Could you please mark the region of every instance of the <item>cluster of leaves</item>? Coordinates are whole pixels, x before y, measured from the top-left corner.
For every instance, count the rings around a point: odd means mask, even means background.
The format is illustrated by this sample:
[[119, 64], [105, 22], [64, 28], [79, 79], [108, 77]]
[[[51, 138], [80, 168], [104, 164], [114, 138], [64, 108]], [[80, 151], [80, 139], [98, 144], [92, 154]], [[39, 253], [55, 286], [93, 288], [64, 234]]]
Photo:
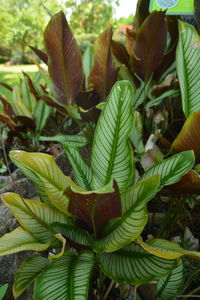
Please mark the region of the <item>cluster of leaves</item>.
[[[200, 259], [200, 253], [183, 249], [180, 245], [163, 239], [162, 235], [147, 242], [142, 239], [149, 233], [147, 227], [148, 215], [147, 204], [166, 187], [172, 192], [199, 194], [198, 160], [200, 151], [198, 86], [199, 82], [199, 58], [200, 38], [194, 27], [173, 17], [165, 17], [165, 12], [155, 12], [148, 14], [144, 1], [139, 1], [136, 19], [136, 30], [128, 30], [126, 45], [112, 40], [112, 28], [108, 28], [98, 38], [93, 49], [87, 48], [83, 58], [63, 13], [58, 13], [52, 18], [45, 31], [44, 37], [47, 53], [32, 48], [48, 66], [49, 74], [55, 88], [51, 98], [48, 93], [43, 98], [26, 75], [22, 88], [29, 86], [31, 92], [37, 100], [42, 99], [49, 105], [55, 107], [61, 112], [75, 119], [81, 129], [92, 121], [95, 129], [91, 140], [84, 136], [84, 129], [77, 135], [59, 135], [52, 137], [40, 137], [40, 139], [62, 142], [73, 171], [72, 179], [62, 173], [51, 156], [43, 153], [30, 153], [22, 151], [11, 151], [10, 157], [14, 164], [35, 184], [40, 200], [23, 199], [20, 195], [9, 193], [3, 195], [2, 200], [15, 216], [21, 226], [0, 238], [0, 255], [12, 254], [23, 250], [48, 251], [48, 258], [37, 255], [30, 256], [20, 267], [16, 275], [13, 289], [14, 295], [18, 296], [34, 281], [34, 299], [87, 299], [89, 294], [89, 284], [96, 268], [109, 278], [121, 284], [141, 285], [152, 280], [157, 281], [157, 295], [159, 300], [173, 299], [183, 288], [185, 277], [185, 257]], [[147, 115], [160, 113], [162, 119], [164, 109], [168, 114], [167, 101], [172, 101], [172, 111], [177, 100], [180, 108], [180, 94], [182, 101], [182, 108], [186, 121], [182, 121], [178, 135], [168, 140], [162, 136], [167, 130], [149, 122]], [[82, 156], [80, 149], [90, 143], [91, 150], [86, 161]], [[151, 133], [162, 142], [162, 150], [152, 140]], [[151, 145], [150, 150], [143, 145], [149, 134]], [[169, 153], [165, 160], [161, 150]], [[146, 133], [142, 134], [145, 127]]]

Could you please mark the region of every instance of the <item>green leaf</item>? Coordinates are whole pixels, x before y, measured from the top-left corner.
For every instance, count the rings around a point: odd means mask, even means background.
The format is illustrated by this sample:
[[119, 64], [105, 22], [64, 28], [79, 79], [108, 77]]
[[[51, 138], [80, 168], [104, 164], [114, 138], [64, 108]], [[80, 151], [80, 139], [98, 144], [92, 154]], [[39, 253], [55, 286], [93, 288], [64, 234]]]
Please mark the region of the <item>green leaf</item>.
[[170, 185], [176, 182], [193, 167], [195, 160], [194, 154], [193, 151], [184, 151], [169, 158], [164, 160], [150, 168], [147, 172], [145, 172], [141, 179], [144, 179], [156, 174], [159, 174], [161, 179], [161, 183], [160, 188], [161, 189], [166, 185]]
[[73, 169], [73, 173], [76, 183], [84, 189], [87, 190], [92, 190], [91, 184], [92, 180], [92, 171], [90, 167], [86, 164], [77, 148], [69, 147], [65, 146], [65, 148], [67, 155], [69, 161]]
[[65, 193], [66, 188], [70, 185], [67, 178], [62, 172], [57, 165], [54, 158], [48, 154], [40, 153], [30, 153], [23, 151], [17, 150], [10, 152], [10, 157], [14, 164], [29, 178], [33, 181], [35, 185], [39, 195], [44, 202], [50, 203], [58, 209], [66, 214], [69, 214], [67, 209], [69, 200]]
[[2, 300], [5, 295], [8, 288], [8, 284], [4, 284], [4, 285], [0, 287], [0, 300]]
[[41, 243], [36, 239], [30, 233], [25, 231], [23, 228], [19, 227], [18, 228], [9, 233], [8, 233], [4, 235], [0, 238], [0, 256], [2, 256], [28, 250], [37, 251], [43, 251], [50, 247], [50, 242], [45, 243]]
[[194, 251], [188, 251], [182, 248], [179, 244], [162, 239], [154, 239], [150, 241], [147, 243], [143, 242], [140, 238], [139, 240], [138, 238], [137, 243], [139, 243], [141, 247], [150, 253], [159, 257], [169, 259], [174, 259], [179, 258], [185, 255], [195, 259], [200, 259], [200, 252]]
[[152, 80], [151, 76], [147, 82], [145, 82], [141, 81], [140, 87], [139, 87], [135, 90], [135, 94], [132, 102], [133, 110], [135, 110], [145, 101], [152, 86]]
[[198, 87], [200, 79], [200, 71], [199, 73], [200, 65], [200, 38], [193, 25], [179, 21], [179, 40], [177, 48], [176, 58], [177, 72], [181, 91], [182, 99], [182, 107], [186, 117], [188, 117], [192, 112], [200, 110], [199, 93]]
[[82, 84], [84, 75], [83, 72], [81, 53], [76, 41], [71, 31], [63, 12], [59, 12], [53, 16], [48, 25], [44, 33], [44, 39], [48, 55], [48, 68], [50, 76], [55, 86], [56, 91], [57, 99], [60, 105], [73, 104]]
[[100, 268], [105, 275], [116, 281], [120, 283], [126, 284], [130, 284], [139, 285], [150, 281], [159, 279], [167, 274], [173, 269], [175, 268], [177, 264], [176, 260], [169, 260], [157, 257], [149, 253], [136, 244], [133, 243], [115, 252], [111, 253], [103, 253], [99, 255], [99, 260]]
[[52, 137], [41, 136], [40, 135], [39, 140], [44, 141], [51, 141], [58, 142], [65, 146], [69, 145], [75, 147], [83, 147], [87, 145], [88, 144], [88, 140], [85, 136], [81, 134], [73, 135], [67, 135], [59, 133], [59, 134], [56, 135]]
[[67, 251], [63, 256], [50, 262], [49, 266], [36, 278], [34, 293], [34, 300], [61, 300], [65, 299], [82, 300], [87, 300], [89, 287], [89, 283], [91, 274], [95, 261], [93, 253], [89, 251], [83, 251], [77, 256], [73, 251]]
[[68, 219], [67, 219], [66, 215], [44, 203], [34, 200], [22, 199], [19, 195], [12, 193], [3, 194], [2, 199], [5, 205], [9, 208], [16, 218], [21, 225], [29, 232], [39, 241], [44, 243], [48, 242], [52, 242], [55, 247], [61, 244], [59, 242], [49, 231], [49, 224], [56, 222], [65, 223], [69, 223]]
[[125, 189], [130, 183], [133, 177], [133, 153], [128, 138], [133, 126], [133, 113], [131, 107], [131, 103], [133, 95], [133, 90], [131, 84], [127, 81], [116, 82], [109, 96], [106, 105], [101, 114], [96, 128], [92, 147], [91, 162], [91, 167], [94, 175], [93, 178], [93, 188], [99, 188], [107, 184], [113, 179], [117, 181], [120, 190]]
[[181, 261], [179, 266], [172, 271], [172, 272], [165, 276], [160, 279], [159, 280], [157, 283], [157, 292], [158, 300], [173, 300], [180, 292], [183, 287], [184, 283], [184, 269], [183, 262]]
[[112, 252], [117, 250], [127, 245], [139, 236], [142, 231], [147, 223], [148, 215], [147, 211], [146, 204], [155, 194], [159, 187], [160, 181], [158, 176], [153, 176], [149, 178], [128, 189], [128, 190], [121, 194], [122, 213], [122, 217], [115, 219], [105, 226], [105, 237], [101, 239], [94, 242], [93, 247], [94, 251], [99, 252]]
[[49, 117], [52, 111], [52, 107], [48, 106], [43, 100], [39, 100], [35, 106], [34, 113], [33, 113], [35, 118], [36, 128], [37, 132], [39, 132], [43, 129], [46, 124]]
[[87, 91], [88, 85], [88, 78], [92, 69], [94, 62], [94, 51], [92, 46], [88, 46], [85, 50], [83, 54], [83, 58], [82, 60], [83, 64], [83, 68], [85, 76], [85, 87]]
[[158, 105], [164, 100], [165, 100], [165, 99], [170, 97], [170, 98], [179, 96], [181, 91], [173, 89], [175, 90], [170, 90], [165, 92], [160, 96], [150, 101], [145, 105], [145, 109], [147, 110], [153, 106], [157, 106]]
[[14, 279], [13, 291], [14, 297], [16, 297], [20, 296], [23, 291], [30, 285], [41, 272], [43, 269], [47, 267], [49, 263], [48, 259], [42, 257], [37, 255], [33, 255], [29, 257], [20, 265], [18, 269]]
[[78, 244], [86, 246], [91, 246], [92, 242], [92, 240], [87, 231], [84, 230], [71, 224], [62, 224], [57, 222], [50, 225], [50, 231], [54, 234], [60, 233], [65, 237]]

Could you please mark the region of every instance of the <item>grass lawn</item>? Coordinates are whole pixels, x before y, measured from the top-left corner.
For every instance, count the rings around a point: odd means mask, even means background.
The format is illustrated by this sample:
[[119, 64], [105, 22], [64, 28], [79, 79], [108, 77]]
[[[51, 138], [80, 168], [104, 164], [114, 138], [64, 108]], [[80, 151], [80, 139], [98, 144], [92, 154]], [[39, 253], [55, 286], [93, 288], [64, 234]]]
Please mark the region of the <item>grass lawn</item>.
[[[20, 65], [6, 66], [2, 64], [0, 64], [0, 82], [4, 82], [12, 86], [13, 86], [18, 83], [19, 83], [19, 80], [22, 76], [22, 71], [26, 72], [31, 76], [29, 77], [33, 77], [38, 70], [38, 69], [36, 65]], [[0, 87], [0, 93], [10, 100], [12, 99], [12, 93], [8, 90], [1, 86]]]

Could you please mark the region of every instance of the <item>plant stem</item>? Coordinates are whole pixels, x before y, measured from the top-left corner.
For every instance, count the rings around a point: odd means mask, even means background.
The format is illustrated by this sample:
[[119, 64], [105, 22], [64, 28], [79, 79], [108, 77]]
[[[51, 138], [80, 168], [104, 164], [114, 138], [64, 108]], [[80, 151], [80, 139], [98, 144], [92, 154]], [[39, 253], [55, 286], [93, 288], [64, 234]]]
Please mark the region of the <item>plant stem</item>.
[[112, 280], [109, 285], [104, 296], [103, 296], [102, 300], [106, 300], [113, 286], [115, 281], [113, 280]]

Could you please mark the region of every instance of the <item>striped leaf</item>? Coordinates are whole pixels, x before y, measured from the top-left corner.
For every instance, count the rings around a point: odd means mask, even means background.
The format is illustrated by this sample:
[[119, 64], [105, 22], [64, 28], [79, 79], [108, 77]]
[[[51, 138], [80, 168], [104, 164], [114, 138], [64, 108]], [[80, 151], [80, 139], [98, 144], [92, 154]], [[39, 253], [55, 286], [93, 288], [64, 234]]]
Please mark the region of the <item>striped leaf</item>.
[[179, 244], [162, 239], [154, 239], [148, 242], [149, 243], [144, 243], [140, 238], [139, 240], [138, 238], [137, 243], [139, 243], [141, 247], [150, 253], [159, 257], [169, 259], [175, 259], [185, 255], [195, 259], [200, 259], [200, 252], [192, 251], [188, 251], [179, 246]]
[[94, 243], [93, 247], [96, 252], [112, 252], [117, 250], [127, 245], [139, 236], [146, 224], [148, 218], [146, 204], [155, 194], [159, 187], [160, 182], [159, 180], [159, 176], [153, 176], [145, 180], [144, 180], [131, 188], [126, 192], [122, 193], [121, 197], [122, 211], [122, 217], [116, 219], [111, 221], [105, 228], [105, 237], [95, 242]]
[[25, 231], [23, 228], [19, 227], [18, 228], [9, 233], [8, 233], [4, 235], [0, 238], [0, 256], [2, 256], [28, 250], [37, 251], [43, 251], [47, 249], [50, 245], [50, 243], [49, 242], [45, 243], [41, 243], [34, 237], [30, 233]]
[[88, 144], [88, 140], [85, 136], [81, 134], [74, 135], [70, 135], [60, 134], [60, 133], [52, 137], [40, 136], [39, 139], [41, 141], [51, 141], [58, 142], [65, 146], [65, 145], [69, 145], [75, 147], [83, 147], [87, 145]]
[[30, 153], [23, 151], [16, 150], [18, 151], [10, 151], [10, 157], [14, 164], [29, 178], [33, 181], [35, 185], [39, 195], [44, 202], [50, 203], [58, 209], [66, 214], [69, 214], [67, 209], [69, 200], [65, 192], [66, 189], [69, 185], [67, 178], [62, 172], [57, 165], [54, 158], [48, 154], [40, 153]]
[[87, 190], [92, 190], [91, 184], [92, 180], [92, 171], [90, 167], [86, 164], [81, 155], [78, 149], [73, 147], [69, 147], [65, 146], [65, 148], [67, 155], [69, 161], [73, 169], [73, 173], [76, 183], [84, 189]]
[[157, 257], [149, 253], [136, 244], [133, 243], [115, 252], [111, 253], [104, 253], [100, 254], [99, 259], [100, 268], [105, 275], [116, 281], [120, 283], [131, 284], [139, 285], [150, 281], [159, 279], [167, 274], [173, 269], [175, 268], [177, 264], [176, 260], [169, 260]]
[[133, 114], [131, 106], [133, 91], [131, 84], [127, 81], [119, 81], [114, 86], [108, 98], [108, 100], [100, 116], [95, 132], [92, 149], [91, 160], [91, 167], [94, 175], [93, 180], [93, 188], [99, 188], [107, 184], [113, 179], [117, 181], [120, 190], [125, 189], [130, 183], [133, 177], [133, 155], [131, 147], [128, 140], [133, 124]]
[[93, 253], [89, 251], [83, 251], [77, 256], [73, 251], [67, 251], [63, 256], [50, 262], [49, 266], [36, 278], [34, 293], [34, 300], [62, 300], [66, 299], [81, 300], [87, 300], [89, 287], [89, 282], [91, 274], [95, 262]]
[[160, 279], [159, 280], [157, 284], [157, 292], [158, 300], [173, 300], [180, 292], [183, 287], [184, 281], [184, 269], [183, 262], [180, 262], [180, 265], [172, 271], [172, 272], [165, 276]]
[[13, 291], [14, 297], [17, 297], [21, 295], [21, 294], [33, 281], [39, 275], [43, 269], [47, 267], [49, 263], [48, 259], [46, 259], [40, 256], [36, 255], [32, 255], [25, 260], [18, 269], [14, 279]]
[[88, 233], [88, 232], [75, 226], [71, 224], [62, 224], [57, 222], [50, 225], [50, 231], [54, 234], [60, 233], [65, 237], [78, 244], [86, 246], [91, 246], [92, 242], [91, 238]]
[[69, 223], [66, 216], [62, 213], [46, 204], [39, 201], [33, 200], [22, 199], [19, 195], [12, 193], [3, 194], [2, 199], [4, 203], [11, 211], [21, 225], [29, 232], [40, 242], [44, 243], [48, 242], [52, 242], [52, 246], [56, 247], [60, 245], [59, 241], [49, 232], [49, 224], [56, 222], [65, 223]]
[[164, 160], [157, 164], [153, 166], [146, 172], [144, 174], [141, 179], [144, 179], [156, 174], [159, 174], [160, 176], [161, 183], [160, 188], [161, 189], [166, 185], [170, 185], [180, 180], [182, 176], [188, 172], [193, 166], [195, 161], [195, 157], [193, 151], [184, 151]]
[[34, 115], [36, 127], [37, 132], [40, 132], [45, 126], [50, 115], [52, 111], [52, 107], [48, 106], [43, 100], [39, 100], [35, 106], [34, 113]]
[[179, 42], [178, 42], [176, 59], [177, 71], [182, 97], [182, 106], [186, 117], [188, 117], [192, 112], [200, 110], [199, 91], [198, 87], [200, 79], [200, 71], [199, 73], [200, 65], [200, 38], [193, 25], [179, 21]]

